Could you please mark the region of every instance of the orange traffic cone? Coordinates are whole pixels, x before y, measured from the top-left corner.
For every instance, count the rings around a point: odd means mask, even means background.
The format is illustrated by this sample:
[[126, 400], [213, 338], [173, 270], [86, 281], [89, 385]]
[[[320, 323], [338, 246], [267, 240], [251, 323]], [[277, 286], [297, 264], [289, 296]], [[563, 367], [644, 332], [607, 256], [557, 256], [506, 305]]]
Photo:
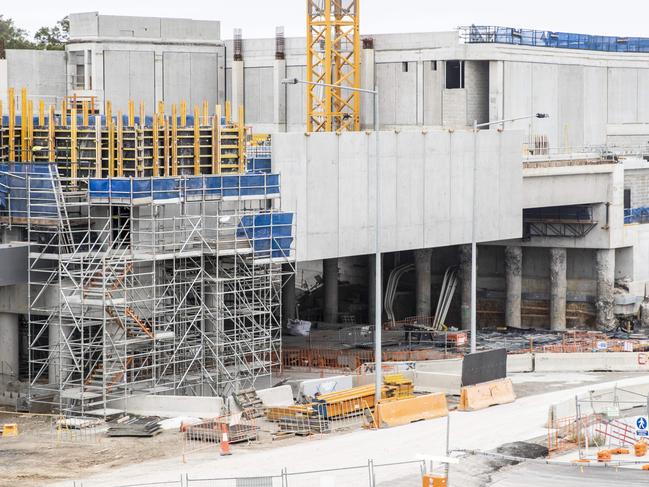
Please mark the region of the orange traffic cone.
[[229, 429], [227, 423], [221, 423], [221, 432], [220, 451], [220, 455], [223, 456], [231, 455], [229, 439]]

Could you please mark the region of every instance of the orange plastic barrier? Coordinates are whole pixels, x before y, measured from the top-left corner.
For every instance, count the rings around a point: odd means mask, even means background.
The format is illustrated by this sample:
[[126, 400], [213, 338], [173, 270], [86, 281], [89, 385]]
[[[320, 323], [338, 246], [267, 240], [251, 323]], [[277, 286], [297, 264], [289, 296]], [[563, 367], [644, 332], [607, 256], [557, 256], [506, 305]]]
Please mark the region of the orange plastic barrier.
[[428, 474], [423, 474], [423, 487], [447, 487], [447, 478], [436, 475]]
[[405, 399], [395, 400], [381, 401], [378, 406], [375, 415], [375, 420], [380, 428], [397, 426], [407, 424], [416, 421], [448, 416], [448, 406], [445, 393], [433, 393]]
[[597, 461], [600, 462], [607, 462], [611, 461], [611, 451], [607, 450], [602, 450], [597, 453]]
[[646, 442], [642, 441], [640, 441], [634, 444], [634, 452], [636, 457], [642, 457], [646, 455], [648, 446]]
[[463, 411], [473, 411], [483, 409], [495, 405], [504, 404], [514, 402], [516, 398], [511, 379], [506, 378], [469, 386], [461, 387], [460, 401], [458, 406], [458, 410]]

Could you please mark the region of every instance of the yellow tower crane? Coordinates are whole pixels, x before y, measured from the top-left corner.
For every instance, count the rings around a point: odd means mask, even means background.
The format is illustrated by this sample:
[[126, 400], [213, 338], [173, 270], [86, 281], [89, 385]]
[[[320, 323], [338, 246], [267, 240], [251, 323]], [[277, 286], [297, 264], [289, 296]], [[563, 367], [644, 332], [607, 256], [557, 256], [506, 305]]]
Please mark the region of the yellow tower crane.
[[[360, 88], [360, 43], [359, 20], [359, 0], [307, 0], [307, 83], [307, 132], [330, 131], [360, 131], [360, 93], [344, 88]], [[322, 86], [317, 83], [329, 84], [334, 86]]]

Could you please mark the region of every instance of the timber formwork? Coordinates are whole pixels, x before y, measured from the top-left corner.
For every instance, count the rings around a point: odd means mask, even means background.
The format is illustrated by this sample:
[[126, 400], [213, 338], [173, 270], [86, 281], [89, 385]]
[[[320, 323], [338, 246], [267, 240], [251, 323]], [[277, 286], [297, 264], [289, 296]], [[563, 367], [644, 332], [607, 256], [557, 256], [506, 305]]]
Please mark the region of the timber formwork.
[[[66, 415], [83, 414], [106, 415], [127, 408], [129, 397], [153, 394], [194, 395], [225, 395], [271, 377], [280, 360], [281, 287], [283, 274], [293, 271], [293, 219], [280, 211], [277, 188], [267, 188], [268, 177], [262, 176], [258, 187], [207, 192], [208, 180], [220, 176], [174, 177], [174, 190], [167, 186], [157, 194], [154, 183], [147, 195], [123, 189], [95, 192], [87, 179], [59, 176], [59, 163], [41, 164], [9, 163], [0, 168], [3, 224], [24, 226], [29, 244], [29, 343], [30, 399], [32, 407], [45, 406]], [[188, 187], [203, 189], [189, 193]]]

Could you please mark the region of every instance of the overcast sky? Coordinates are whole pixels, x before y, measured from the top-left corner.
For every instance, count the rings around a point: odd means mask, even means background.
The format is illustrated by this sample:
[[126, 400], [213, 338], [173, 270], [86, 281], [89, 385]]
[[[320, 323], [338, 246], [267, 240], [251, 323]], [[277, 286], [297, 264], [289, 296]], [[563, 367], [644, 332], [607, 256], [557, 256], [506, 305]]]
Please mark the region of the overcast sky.
[[[538, 2], [527, 0], [454, 0], [449, 1], [427, 0], [361, 0], [361, 34], [450, 30], [460, 25], [477, 24], [529, 27], [546, 30], [626, 36], [649, 36], [649, 3], [645, 0], [545, 0]], [[274, 37], [275, 26], [283, 24], [287, 36], [303, 36], [305, 29], [306, 0], [212, 0], [208, 1], [134, 0], [25, 0], [19, 1], [1, 0], [0, 14], [13, 19], [19, 25], [32, 33], [40, 26], [53, 24], [68, 13], [94, 11], [104, 14], [176, 17], [217, 20], [222, 22], [222, 38], [232, 38], [232, 28], [242, 27], [244, 37]]]

